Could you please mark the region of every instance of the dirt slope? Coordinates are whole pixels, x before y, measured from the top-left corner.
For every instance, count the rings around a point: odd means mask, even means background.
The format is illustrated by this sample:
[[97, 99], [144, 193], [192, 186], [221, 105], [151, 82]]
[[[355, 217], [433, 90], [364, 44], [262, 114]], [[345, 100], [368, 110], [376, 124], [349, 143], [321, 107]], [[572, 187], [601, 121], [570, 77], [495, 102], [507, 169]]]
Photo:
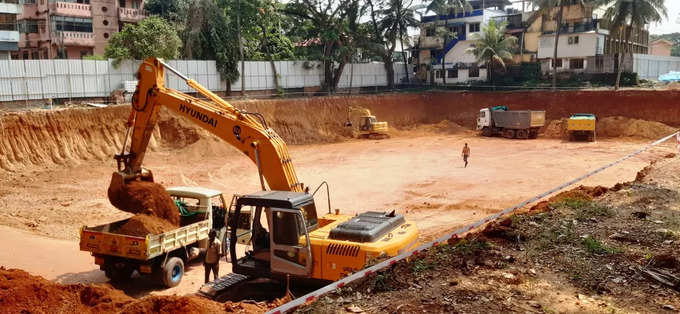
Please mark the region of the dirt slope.
[[[548, 120], [560, 119], [577, 112], [595, 113], [601, 120], [612, 115], [660, 122], [674, 126], [680, 125], [680, 108], [677, 104], [680, 91], [648, 91], [628, 90], [624, 91], [503, 92], [492, 93], [472, 92], [447, 92], [401, 93], [374, 95], [321, 97], [289, 99], [243, 100], [233, 102], [234, 106], [263, 114], [271, 126], [290, 144], [325, 143], [343, 140], [351, 133], [344, 127], [348, 106], [366, 107], [372, 110], [379, 120], [389, 122], [392, 127], [401, 130], [444, 121], [470, 128], [474, 126], [478, 110], [483, 107], [498, 105], [507, 105], [514, 109], [546, 109]], [[38, 111], [0, 115], [0, 169], [14, 171], [28, 168], [32, 165], [61, 165], [90, 159], [107, 160], [120, 149], [125, 132], [124, 124], [129, 114], [129, 106], [120, 105], [101, 109], [87, 108], [50, 111]], [[182, 148], [210, 135], [194, 124], [162, 110], [160, 120], [150, 144], [152, 150], [160, 145]]]

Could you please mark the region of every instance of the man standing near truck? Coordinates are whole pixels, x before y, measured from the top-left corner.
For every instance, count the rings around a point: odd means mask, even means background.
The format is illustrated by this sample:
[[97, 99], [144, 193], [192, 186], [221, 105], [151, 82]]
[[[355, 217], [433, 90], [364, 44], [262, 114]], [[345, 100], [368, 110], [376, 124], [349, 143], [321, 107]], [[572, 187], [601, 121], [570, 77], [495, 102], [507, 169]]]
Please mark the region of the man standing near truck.
[[209, 276], [212, 269], [215, 281], [219, 278], [219, 260], [222, 254], [222, 247], [220, 239], [216, 239], [216, 232], [213, 228], [209, 233], [209, 241], [205, 256], [204, 262], [205, 274], [205, 283], [209, 282]]
[[463, 160], [465, 164], [464, 168], [465, 167], [466, 168], [468, 164], [468, 158], [470, 154], [470, 149], [467, 143], [466, 142], [463, 148], [462, 153]]

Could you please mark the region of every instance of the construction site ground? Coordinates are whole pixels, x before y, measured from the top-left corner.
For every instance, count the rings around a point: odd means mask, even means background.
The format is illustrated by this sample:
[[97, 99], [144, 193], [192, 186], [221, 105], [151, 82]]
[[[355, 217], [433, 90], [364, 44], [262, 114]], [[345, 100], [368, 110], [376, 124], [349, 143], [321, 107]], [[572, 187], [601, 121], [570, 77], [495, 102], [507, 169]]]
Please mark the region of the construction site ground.
[[[559, 194], [543, 204], [504, 219], [458, 239], [454, 239], [336, 291], [305, 307], [298, 309], [298, 313], [419, 313], [677, 313], [680, 308], [680, 256], [678, 252], [680, 245], [680, 193], [680, 160], [672, 153], [644, 170], [631, 182], [616, 185], [611, 189], [577, 189]], [[675, 273], [675, 278], [667, 277], [665, 282], [652, 277]]]
[[[564, 141], [557, 130], [533, 140], [514, 140], [480, 137], [471, 127], [473, 122], [455, 123], [457, 113], [479, 110], [450, 108], [451, 113], [410, 119], [391, 113], [386, 120], [396, 126], [389, 140], [349, 140], [341, 128], [344, 103], [334, 105], [331, 98], [318, 116], [309, 115], [310, 123], [282, 108], [273, 109], [257, 104], [287, 141], [299, 178], [312, 189], [325, 180], [329, 183], [332, 208], [345, 213], [395, 209], [417, 224], [424, 241], [485, 217], [615, 160], [674, 129], [665, 125], [656, 133], [646, 133], [642, 136], [601, 137], [594, 143]], [[106, 283], [107, 279], [89, 254], [78, 250], [79, 228], [111, 222], [131, 216], [109, 205], [106, 191], [115, 163], [110, 156], [119, 149], [129, 106], [101, 111], [95, 116], [73, 110], [45, 118], [17, 115], [3, 121], [6, 126], [14, 119], [34, 128], [28, 135], [7, 126], [0, 141], [0, 147], [10, 151], [6, 156], [0, 151], [0, 238], [13, 240], [0, 243], [0, 267], [21, 269], [61, 284]], [[584, 303], [594, 305], [584, 309], [632, 309], [643, 312], [658, 310], [606, 301], [609, 307], [601, 307], [588, 288], [563, 276], [548, 264], [528, 265], [527, 248], [518, 243], [500, 244], [484, 239], [492, 248], [479, 255], [495, 262], [500, 258], [504, 268], [469, 265], [426, 263], [422, 271], [413, 271], [413, 260], [397, 273], [404, 286], [383, 288], [376, 299], [365, 297], [376, 292], [368, 283], [360, 285], [350, 294], [342, 290], [343, 302], [335, 295], [316, 305], [332, 311], [346, 311], [351, 304], [370, 312], [411, 312], [424, 309], [452, 311], [447, 305], [422, 299], [464, 287], [489, 290], [469, 290], [466, 296], [453, 297], [453, 304], [470, 304], [470, 308], [457, 308], [463, 312], [486, 312], [490, 309], [521, 311], [551, 310], [560, 311], [579, 311]], [[181, 119], [165, 112], [145, 161], [145, 167], [153, 170], [156, 181], [165, 186], [196, 185], [222, 190], [227, 198], [234, 193], [254, 192], [260, 189], [256, 166], [239, 152]], [[666, 171], [652, 171], [647, 180], [673, 181], [672, 173], [677, 159], [663, 158], [677, 149], [674, 143], [665, 143], [580, 183], [591, 186], [610, 186], [635, 179], [638, 172], [653, 160], [665, 160]], [[185, 295], [195, 293], [203, 282], [203, 268], [200, 262], [189, 265], [186, 276], [178, 287], [167, 289], [143, 280], [115, 287], [136, 298], [150, 295]], [[556, 292], [526, 300], [517, 297], [515, 290], [523, 285], [530, 285], [521, 295], [552, 289]], [[46, 129], [60, 123], [60, 119], [88, 125], [65, 137], [69, 127]], [[470, 164], [464, 169], [460, 152], [465, 142], [471, 146]], [[316, 198], [319, 215], [327, 210], [325, 198], [321, 192]], [[25, 144], [30, 138], [39, 139], [58, 137], [56, 143]], [[673, 114], [661, 114], [659, 120], [673, 125], [677, 115], [673, 107]], [[505, 272], [522, 279], [516, 286], [506, 284]], [[559, 299], [564, 299], [565, 307], [546, 307]], [[374, 106], [377, 118], [389, 106]], [[230, 270], [230, 265], [223, 261], [220, 268], [223, 274]], [[330, 114], [338, 125], [324, 122]], [[587, 228], [596, 229], [597, 223], [586, 221]], [[657, 128], [656, 121], [640, 127]], [[540, 275], [525, 274], [529, 267]], [[664, 207], [677, 210], [676, 202]], [[503, 262], [510, 255], [516, 263]], [[425, 294], [418, 290], [431, 288], [435, 289]], [[408, 300], [401, 308], [397, 299]], [[659, 224], [658, 228], [677, 228]], [[468, 121], [468, 112], [460, 118]], [[373, 95], [367, 101], [376, 102]], [[383, 303], [394, 307], [382, 308]], [[409, 297], [398, 297], [405, 292]], [[288, 118], [270, 118], [284, 115]]]

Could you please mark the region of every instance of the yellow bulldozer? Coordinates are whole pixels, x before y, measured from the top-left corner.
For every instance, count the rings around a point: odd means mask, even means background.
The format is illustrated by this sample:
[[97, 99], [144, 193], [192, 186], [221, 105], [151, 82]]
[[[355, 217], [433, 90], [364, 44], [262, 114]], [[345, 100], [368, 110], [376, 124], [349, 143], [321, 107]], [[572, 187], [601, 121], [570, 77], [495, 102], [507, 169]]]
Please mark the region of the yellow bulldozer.
[[365, 108], [349, 106], [348, 109], [347, 121], [345, 126], [350, 128], [357, 124], [357, 128], [352, 130], [355, 137], [360, 138], [381, 139], [390, 138], [388, 133], [389, 129], [387, 122], [378, 122], [375, 116], [371, 114], [371, 110]]

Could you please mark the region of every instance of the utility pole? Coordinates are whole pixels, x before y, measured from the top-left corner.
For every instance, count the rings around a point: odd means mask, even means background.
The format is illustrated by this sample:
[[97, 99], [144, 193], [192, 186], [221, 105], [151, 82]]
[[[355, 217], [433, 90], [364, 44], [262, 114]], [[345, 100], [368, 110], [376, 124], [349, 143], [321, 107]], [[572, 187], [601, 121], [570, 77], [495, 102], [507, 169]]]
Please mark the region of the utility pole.
[[240, 70], [241, 78], [241, 90], [242, 96], [245, 96], [245, 66], [243, 52], [243, 43], [241, 35], [241, 30], [240, 19], [241, 13], [240, 0], [237, 0], [237, 11], [238, 9], [237, 18], [237, 29], [239, 44], [239, 50], [241, 65], [241, 72]]

